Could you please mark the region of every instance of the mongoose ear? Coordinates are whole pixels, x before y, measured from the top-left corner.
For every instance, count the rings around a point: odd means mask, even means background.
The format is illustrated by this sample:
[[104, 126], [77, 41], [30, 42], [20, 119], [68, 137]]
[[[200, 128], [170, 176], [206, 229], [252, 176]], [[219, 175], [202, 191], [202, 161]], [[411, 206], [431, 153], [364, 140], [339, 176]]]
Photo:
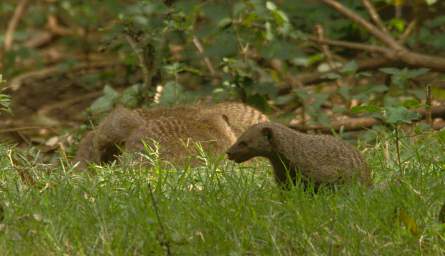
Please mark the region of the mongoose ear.
[[262, 127], [261, 134], [264, 136], [269, 140], [271, 140], [273, 136], [273, 132], [271, 128], [267, 127], [264, 127], [263, 129]]
[[228, 116], [224, 114], [222, 114], [222, 117], [225, 122], [230, 126], [230, 124]]

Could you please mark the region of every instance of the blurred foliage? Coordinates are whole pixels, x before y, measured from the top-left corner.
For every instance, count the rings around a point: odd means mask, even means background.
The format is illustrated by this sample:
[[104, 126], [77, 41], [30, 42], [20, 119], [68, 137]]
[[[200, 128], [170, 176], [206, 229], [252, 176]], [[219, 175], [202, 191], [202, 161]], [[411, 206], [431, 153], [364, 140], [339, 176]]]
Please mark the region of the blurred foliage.
[[3, 77], [1, 73], [0, 75], [0, 111], [5, 111], [9, 112], [10, 110], [9, 105], [10, 107], [10, 99], [8, 95], [1, 93], [4, 90], [3, 85], [6, 81], [3, 80]]
[[[292, 88], [283, 93], [283, 88], [288, 88], [287, 76], [297, 77], [302, 73], [326, 66], [326, 58], [318, 45], [306, 39], [313, 31], [315, 25], [321, 24], [328, 38], [351, 41], [374, 43], [375, 39], [359, 26], [318, 1], [304, 0], [300, 1], [288, 0], [267, 1], [263, 0], [224, 1], [174, 0], [167, 1], [131, 0], [78, 1], [74, 0], [33, 2], [15, 35], [16, 46], [5, 55], [3, 73], [7, 78], [42, 65], [42, 53], [36, 49], [25, 47], [23, 43], [33, 37], [36, 31], [46, 29], [48, 16], [55, 16], [63, 26], [74, 32], [62, 36], [58, 41], [70, 51], [82, 53], [86, 55], [105, 49], [118, 62], [125, 63], [129, 71], [134, 73], [140, 71], [138, 55], [144, 55], [146, 49], [153, 47], [155, 55], [151, 55], [151, 75], [155, 84], [148, 88], [137, 84], [131, 84], [122, 92], [106, 86], [102, 97], [94, 102], [90, 109], [99, 112], [108, 110], [115, 103], [120, 102], [132, 107], [143, 104], [151, 104], [144, 95], [154, 96], [157, 83], [165, 85], [159, 103], [164, 104], [193, 101], [202, 96], [211, 96], [215, 99], [238, 99], [265, 110], [275, 106], [290, 106], [295, 109], [306, 104], [305, 108], [315, 122], [326, 123], [327, 119], [320, 110], [327, 100], [337, 97], [343, 98], [344, 106], [336, 106], [335, 111], [339, 113], [351, 113], [350, 101], [359, 100], [363, 106], [375, 106], [381, 113], [386, 112], [388, 121], [393, 122], [406, 120], [398, 116], [403, 112], [401, 102], [408, 100], [420, 102], [424, 97], [423, 89], [410, 84], [412, 79], [429, 72], [423, 68], [414, 70], [391, 68], [381, 69], [379, 74], [390, 77], [388, 83], [363, 86], [340, 86], [337, 90], [328, 92], [320, 89]], [[415, 1], [373, 0], [388, 30], [396, 37], [404, 33], [411, 21], [416, 19], [417, 28], [407, 40], [408, 47], [427, 53], [443, 52], [445, 48], [445, 5], [444, 1], [421, 0]], [[357, 80], [375, 75], [368, 72], [358, 72], [355, 59], [363, 53], [333, 48], [334, 54], [349, 60], [339, 72], [327, 72], [325, 78], [332, 83], [347, 77]], [[0, 3], [0, 24], [6, 24], [14, 10], [17, 1], [5, 0]], [[360, 1], [344, 0], [342, 2], [365, 18], [369, 16]], [[34, 58], [36, 64], [30, 68], [16, 65], [18, 59]], [[138, 52], [131, 48], [126, 38], [130, 31], [138, 41]], [[65, 62], [70, 65], [75, 64], [79, 59], [66, 58]], [[211, 72], [205, 57], [216, 71]], [[93, 79], [93, 83], [101, 83], [99, 76]], [[198, 49], [197, 42], [202, 45], [203, 53]], [[0, 34], [0, 44], [5, 38]], [[397, 14], [397, 7], [402, 11]], [[352, 113], [359, 113], [356, 108]]]

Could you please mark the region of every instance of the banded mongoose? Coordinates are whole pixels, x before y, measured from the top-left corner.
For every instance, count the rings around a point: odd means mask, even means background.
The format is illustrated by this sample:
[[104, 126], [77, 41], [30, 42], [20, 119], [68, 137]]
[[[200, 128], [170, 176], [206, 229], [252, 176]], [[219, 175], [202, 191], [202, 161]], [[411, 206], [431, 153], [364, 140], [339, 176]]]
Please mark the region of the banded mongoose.
[[311, 135], [298, 132], [283, 125], [276, 123], [267, 122], [255, 125], [245, 131], [227, 151], [228, 158], [238, 163], [246, 161], [257, 156], [264, 157], [269, 159], [273, 168], [275, 180], [281, 187], [288, 188], [292, 184], [296, 184], [297, 174], [300, 173], [303, 184], [306, 188], [309, 183], [313, 183], [316, 191], [321, 184], [331, 185], [350, 181], [355, 178], [364, 184], [371, 185], [371, 181], [370, 172], [360, 152], [351, 145], [343, 141], [332, 136], [324, 135]]
[[171, 116], [163, 117], [148, 121], [146, 126], [142, 126], [134, 130], [127, 139], [125, 145], [125, 149], [130, 152], [140, 152], [144, 150], [145, 144], [151, 147], [159, 145], [159, 158], [177, 165], [189, 163], [193, 165], [199, 162], [199, 152], [197, 143], [199, 143], [204, 151], [212, 155], [218, 155], [222, 154], [236, 141], [236, 137], [231, 128], [228, 124], [225, 115], [211, 115], [203, 115], [196, 119], [179, 119]]
[[[178, 130], [184, 131], [183, 128], [175, 130], [173, 123], [179, 124], [183, 127], [187, 127], [188, 132], [182, 136], [178, 136], [182, 139], [190, 133], [192, 141], [197, 141], [201, 142], [209, 138], [208, 135], [202, 136], [200, 134], [206, 134], [216, 127], [210, 124], [211, 116], [215, 116], [224, 117], [225, 122], [229, 125], [233, 132], [224, 136], [220, 134], [215, 134], [216, 137], [223, 138], [230, 138], [233, 134], [237, 137], [250, 126], [257, 123], [268, 121], [267, 117], [259, 111], [242, 103], [230, 102], [226, 102], [213, 105], [206, 105], [202, 104], [179, 106], [170, 108], [156, 107], [157, 108], [129, 110], [123, 107], [118, 107], [109, 114], [94, 130], [87, 133], [81, 141], [76, 155], [74, 161], [80, 163], [80, 168], [84, 168], [88, 162], [98, 163], [110, 161], [119, 151], [118, 146], [129, 147], [131, 151], [135, 151], [137, 145], [135, 141], [151, 137], [150, 132], [159, 129], [163, 129], [164, 134], [168, 133], [169, 129], [173, 129], [171, 134], [178, 134]], [[233, 141], [229, 143], [225, 140], [219, 143], [225, 148], [218, 148], [218, 152], [223, 152], [230, 146]], [[161, 126], [162, 120], [170, 120], [171, 123]], [[169, 146], [168, 140], [162, 140], [165, 148]], [[161, 140], [158, 134], [153, 134], [153, 137]], [[125, 143], [131, 137], [131, 143]], [[154, 124], [152, 120], [157, 120]], [[143, 143], [139, 143], [139, 148]], [[216, 122], [220, 123], [222, 119]], [[213, 148], [210, 145], [208, 149]]]

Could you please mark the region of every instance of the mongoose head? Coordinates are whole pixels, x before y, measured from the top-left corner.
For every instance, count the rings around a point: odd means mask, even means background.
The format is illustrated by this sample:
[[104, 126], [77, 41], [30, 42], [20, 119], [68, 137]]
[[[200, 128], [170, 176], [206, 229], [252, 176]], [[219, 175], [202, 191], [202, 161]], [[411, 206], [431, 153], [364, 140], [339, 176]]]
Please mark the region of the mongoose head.
[[272, 153], [273, 128], [268, 125], [270, 123], [260, 123], [252, 126], [244, 132], [230, 148], [226, 152], [229, 159], [234, 161], [237, 163], [241, 163], [246, 161], [254, 157], [258, 156], [262, 156], [266, 157]]

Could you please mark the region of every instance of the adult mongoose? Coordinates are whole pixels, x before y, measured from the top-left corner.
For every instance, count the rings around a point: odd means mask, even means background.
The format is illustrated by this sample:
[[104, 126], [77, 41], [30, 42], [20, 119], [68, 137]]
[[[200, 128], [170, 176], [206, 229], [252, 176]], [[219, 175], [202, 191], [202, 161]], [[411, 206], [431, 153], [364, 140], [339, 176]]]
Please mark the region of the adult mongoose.
[[[267, 116], [255, 109], [242, 103], [230, 102], [226, 102], [213, 105], [200, 104], [179, 106], [168, 108], [162, 107], [158, 107], [146, 109], [144, 108], [132, 110], [122, 107], [118, 107], [109, 114], [94, 130], [87, 133], [82, 139], [79, 145], [74, 161], [80, 162], [79, 167], [83, 168], [90, 162], [95, 163], [106, 162], [114, 158], [115, 155], [119, 153], [119, 147], [125, 148], [127, 147], [134, 152], [138, 144], [141, 148], [141, 139], [155, 138], [161, 142], [160, 144], [168, 151], [168, 147], [173, 148], [169, 151], [174, 151], [175, 144], [166, 142], [174, 139], [161, 139], [160, 134], [150, 134], [157, 130], [162, 130], [164, 134], [171, 134], [176, 136], [182, 140], [187, 137], [189, 141], [202, 142], [210, 138], [208, 134], [216, 129], [219, 133], [215, 133], [215, 137], [220, 138], [231, 138], [233, 134], [237, 137], [250, 126], [257, 123], [268, 121]], [[218, 143], [223, 147], [218, 147], [217, 152], [224, 152], [234, 141], [224, 139]], [[221, 119], [233, 130], [223, 136], [220, 132], [227, 129], [221, 129]], [[208, 146], [203, 149], [211, 149], [215, 146]], [[160, 124], [164, 121], [169, 121], [164, 125]], [[127, 141], [131, 138], [131, 143]], [[217, 117], [212, 119], [213, 116]]]
[[343, 141], [332, 136], [324, 135], [312, 135], [300, 133], [281, 124], [275, 123], [267, 122], [252, 126], [241, 135], [234, 144], [227, 151], [228, 158], [238, 163], [246, 161], [257, 156], [264, 157], [270, 160], [274, 173], [275, 180], [281, 187], [289, 187], [291, 181], [294, 185], [300, 173], [302, 182], [305, 187], [311, 182], [314, 186], [315, 191], [322, 184], [330, 185], [343, 183], [356, 179], [367, 185], [371, 184], [370, 172], [360, 152], [351, 145]]
[[159, 146], [159, 156], [161, 160], [166, 160], [174, 164], [179, 165], [190, 163], [194, 165], [200, 162], [198, 156], [200, 155], [198, 143], [206, 153], [213, 155], [220, 155], [236, 141], [236, 137], [231, 128], [227, 122], [227, 118], [223, 115], [213, 115], [202, 115], [197, 119], [179, 119], [171, 116], [161, 117], [157, 119], [150, 120], [147, 124], [134, 130], [127, 139], [125, 145], [125, 149], [130, 152], [139, 152], [144, 151], [146, 146], [154, 149], [154, 146]]

